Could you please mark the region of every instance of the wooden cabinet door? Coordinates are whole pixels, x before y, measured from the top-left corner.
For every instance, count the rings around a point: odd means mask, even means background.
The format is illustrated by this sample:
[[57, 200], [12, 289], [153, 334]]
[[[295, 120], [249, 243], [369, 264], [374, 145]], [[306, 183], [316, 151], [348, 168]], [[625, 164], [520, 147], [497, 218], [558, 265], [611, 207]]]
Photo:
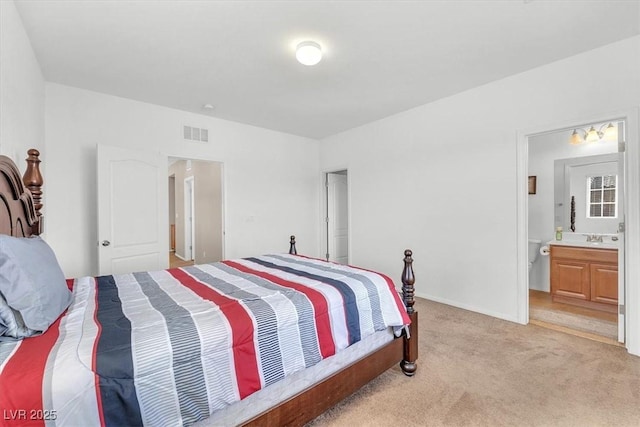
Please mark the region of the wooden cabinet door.
[[597, 302], [618, 305], [618, 270], [616, 265], [606, 264], [590, 263], [591, 285], [591, 300]]
[[551, 291], [553, 295], [575, 298], [587, 301], [591, 300], [590, 272], [589, 263], [585, 262], [561, 259], [552, 259], [551, 264]]

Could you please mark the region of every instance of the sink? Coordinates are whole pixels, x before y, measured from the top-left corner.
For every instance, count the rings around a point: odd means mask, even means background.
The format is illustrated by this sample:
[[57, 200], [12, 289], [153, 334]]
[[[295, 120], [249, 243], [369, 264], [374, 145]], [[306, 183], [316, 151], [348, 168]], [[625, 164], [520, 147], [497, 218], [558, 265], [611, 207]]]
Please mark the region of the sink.
[[591, 247], [605, 249], [617, 249], [619, 244], [617, 240], [618, 238], [616, 234], [597, 234], [567, 233], [563, 233], [563, 240], [558, 241], [556, 240], [552, 240], [546, 243], [552, 245], [586, 247]]

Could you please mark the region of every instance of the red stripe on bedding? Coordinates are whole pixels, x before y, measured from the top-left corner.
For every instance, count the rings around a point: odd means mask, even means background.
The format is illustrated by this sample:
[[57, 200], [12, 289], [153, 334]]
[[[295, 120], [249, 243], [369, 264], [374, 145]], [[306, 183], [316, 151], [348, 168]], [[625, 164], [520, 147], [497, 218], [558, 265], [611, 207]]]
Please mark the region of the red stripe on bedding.
[[106, 424], [103, 411], [103, 407], [100, 388], [100, 380], [97, 371], [97, 349], [101, 334], [102, 326], [97, 318], [98, 310], [98, 287], [96, 278], [93, 278], [94, 283], [93, 287], [95, 291], [94, 309], [93, 318], [97, 328], [96, 337], [95, 335], [92, 353], [92, 372], [94, 372], [94, 380], [96, 399], [101, 426], [105, 426]]
[[[399, 295], [394, 283], [392, 279], [385, 275], [376, 271], [371, 270], [360, 267], [349, 265], [347, 265], [348, 267], [359, 270], [365, 271], [376, 274], [385, 279], [387, 285], [402, 316], [404, 325], [408, 325], [411, 324], [411, 320], [407, 314], [407, 310]], [[325, 262], [331, 262], [325, 260], [306, 256], [302, 255], [294, 255], [299, 257]]]
[[252, 269], [244, 265], [231, 261], [223, 261], [223, 263], [233, 268], [248, 274], [256, 275], [273, 283], [301, 292], [307, 296], [314, 308], [314, 316], [316, 323], [316, 329], [318, 332], [318, 340], [320, 347], [320, 351], [323, 359], [328, 357], [334, 355], [336, 351], [332, 333], [328, 310], [327, 301], [322, 293], [313, 289], [298, 283], [286, 280], [271, 274], [258, 270]]
[[59, 336], [59, 327], [62, 315], [54, 322], [44, 334], [36, 337], [25, 338], [7, 363], [0, 375], [0, 407], [3, 413], [1, 417], [2, 425], [31, 426], [44, 426], [45, 424], [41, 414], [44, 409], [43, 404], [43, 381], [48, 357]]
[[218, 305], [228, 320], [232, 330], [234, 362], [240, 397], [242, 399], [262, 388], [257, 362], [257, 358], [254, 341], [254, 327], [251, 318], [239, 301], [225, 296], [197, 280], [181, 269], [176, 268], [167, 270], [172, 275], [182, 284], [204, 299], [208, 300]]

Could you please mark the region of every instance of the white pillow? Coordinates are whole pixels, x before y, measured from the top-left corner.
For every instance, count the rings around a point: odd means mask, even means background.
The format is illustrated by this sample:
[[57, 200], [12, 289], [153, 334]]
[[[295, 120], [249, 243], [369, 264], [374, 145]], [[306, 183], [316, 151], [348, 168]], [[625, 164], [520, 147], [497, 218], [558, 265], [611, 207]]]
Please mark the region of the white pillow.
[[[24, 331], [23, 326], [29, 329], [31, 335], [37, 332], [44, 332], [62, 313], [70, 304], [72, 297], [61, 269], [53, 252], [46, 242], [39, 237], [17, 238], [5, 235], [0, 235], [0, 294], [4, 301], [0, 300], [0, 324], [4, 324], [5, 329], [4, 334], [18, 338], [23, 337], [13, 335], [12, 330]], [[16, 325], [11, 324], [11, 317], [6, 309], [7, 307], [14, 312], [13, 319]], [[6, 302], [6, 307], [2, 309], [3, 302]]]

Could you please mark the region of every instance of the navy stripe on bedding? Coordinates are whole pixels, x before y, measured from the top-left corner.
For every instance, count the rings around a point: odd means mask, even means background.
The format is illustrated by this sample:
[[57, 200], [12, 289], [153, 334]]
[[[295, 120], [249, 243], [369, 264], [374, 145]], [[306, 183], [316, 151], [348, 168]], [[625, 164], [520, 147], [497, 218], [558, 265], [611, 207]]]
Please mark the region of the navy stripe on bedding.
[[356, 299], [354, 292], [347, 284], [341, 281], [325, 277], [311, 273], [280, 265], [253, 257], [246, 259], [269, 268], [275, 269], [302, 277], [318, 281], [331, 286], [335, 288], [342, 296], [344, 303], [346, 319], [346, 324], [349, 335], [348, 343], [351, 345], [361, 340], [360, 322]]
[[[305, 260], [304, 258], [294, 260], [297, 264], [305, 266], [329, 273], [340, 274], [358, 281], [365, 287], [371, 306], [371, 315], [375, 330], [379, 331], [387, 328], [382, 315], [382, 307], [380, 299], [380, 293], [372, 281], [366, 275], [355, 272], [353, 267], [346, 269], [341, 268], [337, 269], [334, 264], [328, 262], [324, 265]], [[292, 262], [291, 259], [280, 255], [269, 255], [268, 257], [280, 260], [286, 262]]]
[[113, 276], [102, 276], [97, 278], [96, 299], [96, 319], [101, 327], [101, 332], [98, 340], [95, 357], [95, 370], [98, 380], [104, 418], [106, 426], [137, 426], [143, 424], [134, 383], [133, 359], [131, 353], [131, 323], [125, 316], [122, 310], [121, 302]]

